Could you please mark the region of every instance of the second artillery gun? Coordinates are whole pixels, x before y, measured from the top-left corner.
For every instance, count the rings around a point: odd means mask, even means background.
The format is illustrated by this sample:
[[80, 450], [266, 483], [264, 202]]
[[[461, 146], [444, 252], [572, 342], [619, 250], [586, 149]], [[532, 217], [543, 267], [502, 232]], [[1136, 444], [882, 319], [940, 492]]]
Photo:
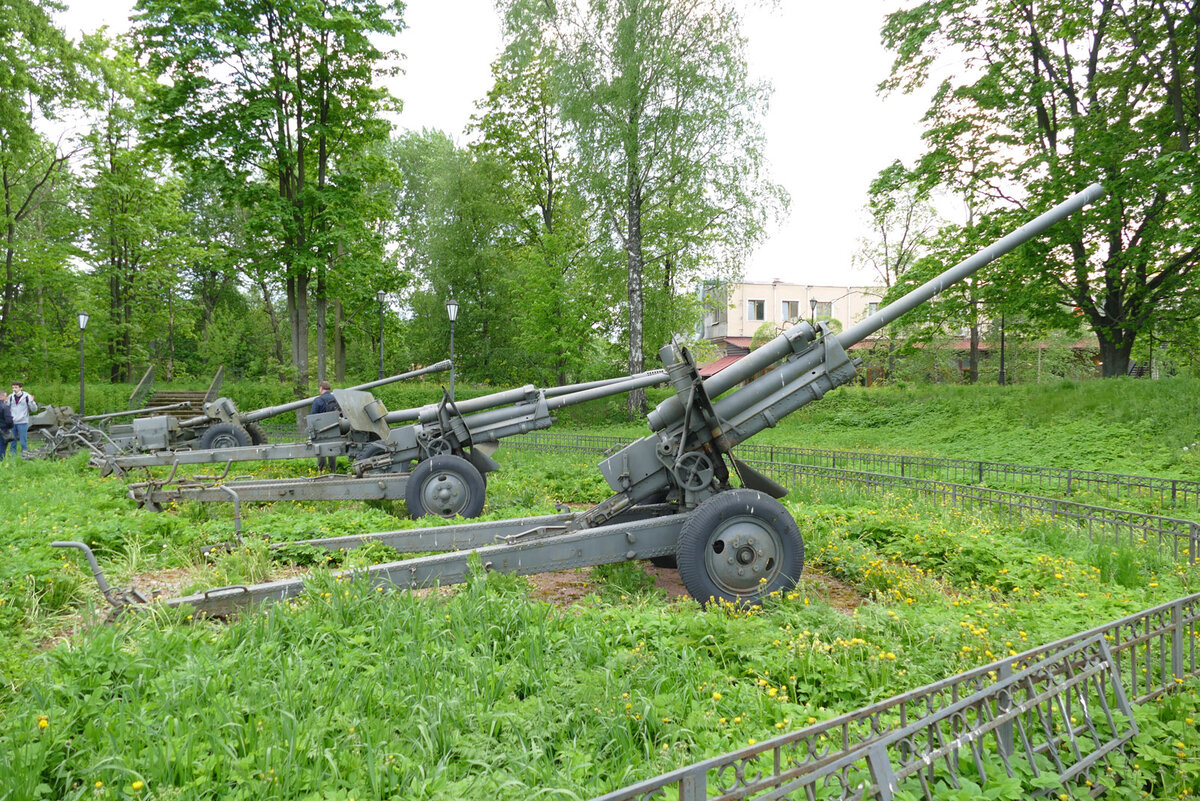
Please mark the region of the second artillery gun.
[[[792, 516], [778, 500], [787, 489], [732, 455], [733, 447], [856, 376], [858, 364], [847, 355], [848, 348], [1104, 194], [1097, 183], [1056, 206], [1014, 232], [837, 335], [824, 324], [801, 322], [710, 379], [702, 379], [688, 351], [671, 345], [659, 352], [675, 393], [647, 416], [651, 433], [602, 461], [600, 470], [615, 494], [585, 512], [308, 540], [297, 543], [342, 551], [377, 542], [407, 553], [445, 552], [343, 572], [379, 587], [416, 588], [464, 582], [476, 562], [485, 570], [527, 574], [674, 555], [683, 583], [693, 597], [703, 603], [719, 599], [738, 604], [756, 604], [769, 594], [795, 586], [804, 565], [804, 541]], [[188, 606], [206, 614], [223, 615], [249, 603], [292, 598], [305, 591], [303, 577], [254, 585], [218, 588], [165, 601], [168, 606]], [[56, 546], [78, 548], [86, 554], [103, 588], [107, 586], [86, 544], [60, 541]], [[108, 590], [105, 595], [115, 607], [128, 602], [129, 595]]]
[[[268, 444], [265, 432], [259, 424], [263, 420], [310, 407], [316, 397], [311, 397], [241, 413], [231, 399], [222, 397], [205, 404], [203, 414], [180, 420], [171, 414], [135, 419], [132, 424], [113, 429], [111, 435], [118, 447], [92, 461], [107, 474], [111, 472], [123, 473], [132, 467], [168, 466], [179, 463], [204, 463], [227, 460], [212, 458], [211, 454], [254, 446], [268, 450], [275, 447]], [[451, 364], [448, 359], [430, 366], [355, 386], [345, 391], [356, 391], [374, 400], [366, 390], [427, 374], [448, 370]], [[192, 460], [182, 455], [188, 452], [201, 454]]]
[[[309, 442], [258, 448], [176, 454], [180, 464], [190, 459], [227, 462], [224, 475], [177, 477], [174, 469], [169, 476], [130, 485], [130, 497], [149, 509], [185, 501], [271, 502], [276, 501], [404, 500], [411, 516], [478, 517], [484, 508], [487, 474], [500, 468], [492, 457], [503, 438], [551, 427], [558, 409], [667, 382], [666, 372], [657, 370], [646, 373], [545, 389], [527, 386], [457, 402], [444, 393], [440, 402], [421, 407], [390, 412], [367, 393], [344, 390], [333, 391], [342, 411], [308, 416]], [[295, 448], [304, 448], [303, 457], [322, 447], [326, 456], [333, 447], [353, 458], [352, 474], [301, 478], [225, 481], [231, 461], [269, 458], [267, 452], [280, 457]], [[125, 465], [139, 462], [138, 456], [118, 461]]]

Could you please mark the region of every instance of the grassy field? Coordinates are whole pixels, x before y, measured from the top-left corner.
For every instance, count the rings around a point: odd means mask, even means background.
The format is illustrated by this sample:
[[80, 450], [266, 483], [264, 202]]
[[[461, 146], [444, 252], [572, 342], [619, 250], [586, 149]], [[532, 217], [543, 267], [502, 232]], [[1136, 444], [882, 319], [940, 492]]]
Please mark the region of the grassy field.
[[[1161, 559], [1148, 549], [1098, 546], [1046, 522], [1018, 524], [908, 500], [804, 486], [786, 500], [806, 539], [807, 573], [796, 590], [748, 612], [667, 599], [638, 563], [581, 573], [590, 593], [569, 608], [536, 599], [525, 579], [493, 575], [430, 596], [376, 591], [319, 574], [299, 602], [268, 606], [227, 623], [190, 618], [186, 610], [127, 615], [111, 626], [96, 624], [97, 592], [79, 559], [47, 547], [56, 538], [91, 542], [117, 584], [167, 577], [181, 589], [260, 580], [294, 568], [256, 545], [209, 560], [198, 557], [198, 546], [230, 538], [229, 507], [192, 505], [162, 515], [135, 510], [117, 480], [101, 479], [78, 458], [61, 463], [0, 462], [0, 663], [5, 689], [0, 699], [0, 798], [587, 798], [668, 769], [736, 748], [1200, 589], [1197, 573]], [[892, 389], [835, 393], [766, 435], [786, 444], [921, 452], [1038, 463], [1191, 476], [1190, 443], [1198, 440], [1193, 383], [1121, 382], [1073, 387]], [[1200, 747], [1194, 687], [1138, 712], [1143, 732], [1128, 763], [1113, 772], [1112, 798], [1177, 797], [1200, 787], [1200, 767], [1191, 755]], [[504, 470], [490, 479], [488, 514], [499, 517], [551, 512], [555, 501], [593, 502], [608, 494], [591, 460], [501, 451]], [[280, 505], [247, 508], [247, 531], [288, 539], [403, 527], [396, 504]], [[1093, 456], [1070, 450], [1053, 429], [1089, 414]], [[1026, 788], [992, 787], [995, 798], [1025, 798]], [[388, 558], [378, 549], [346, 558], [353, 564]], [[892, 426], [856, 425], [864, 419], [891, 419]], [[275, 475], [308, 469], [273, 466]]]

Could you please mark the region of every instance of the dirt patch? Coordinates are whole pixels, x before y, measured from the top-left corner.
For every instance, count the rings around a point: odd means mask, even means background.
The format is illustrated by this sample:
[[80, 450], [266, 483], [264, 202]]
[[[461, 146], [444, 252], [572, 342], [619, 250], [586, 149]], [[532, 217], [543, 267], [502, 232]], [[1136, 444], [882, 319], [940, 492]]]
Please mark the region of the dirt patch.
[[576, 603], [593, 592], [590, 569], [577, 569], [534, 574], [527, 576], [533, 597], [546, 601], [557, 607], [564, 609]]
[[[568, 608], [596, 591], [589, 568], [535, 574], [527, 577], [533, 597], [546, 601], [562, 609]], [[810, 569], [806, 569], [799, 585], [803, 593], [814, 600], [818, 600], [845, 614], [850, 614], [865, 602], [865, 598], [851, 586], [835, 578]], [[641, 565], [645, 573], [653, 579], [656, 587], [664, 592], [668, 602], [690, 597], [676, 569], [662, 568], [644, 561]]]
[[867, 600], [852, 586], [834, 577], [819, 572], [810, 568], [805, 568], [799, 585], [803, 591], [827, 604], [834, 609], [849, 615]]

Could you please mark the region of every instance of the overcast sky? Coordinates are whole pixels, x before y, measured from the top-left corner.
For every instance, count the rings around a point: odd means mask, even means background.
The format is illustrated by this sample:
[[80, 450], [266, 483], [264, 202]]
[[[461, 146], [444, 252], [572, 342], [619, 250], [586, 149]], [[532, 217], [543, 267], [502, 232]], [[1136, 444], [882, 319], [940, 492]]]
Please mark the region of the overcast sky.
[[[861, 237], [868, 234], [863, 208], [869, 183], [878, 171], [899, 157], [909, 163], [920, 151], [919, 122], [924, 103], [912, 97], [879, 98], [874, 89], [887, 74], [891, 60], [878, 40], [884, 14], [896, 8], [897, 0], [855, 0], [851, 2], [816, 2], [812, 0], [781, 0], [777, 9], [752, 11], [746, 28], [752, 72], [772, 83], [775, 89], [765, 126], [774, 180], [787, 188], [792, 200], [789, 215], [747, 261], [745, 272], [748, 279], [841, 285], [876, 283], [870, 272], [853, 272], [851, 262]], [[440, 128], [464, 142], [463, 129], [490, 86], [490, 64], [500, 50], [500, 32], [492, 0], [407, 0], [406, 29], [396, 45], [405, 56], [404, 72], [391, 87], [405, 105], [398, 123], [407, 129]], [[130, 0], [69, 0], [69, 10], [61, 19], [71, 35], [107, 24], [114, 31], [127, 29]]]

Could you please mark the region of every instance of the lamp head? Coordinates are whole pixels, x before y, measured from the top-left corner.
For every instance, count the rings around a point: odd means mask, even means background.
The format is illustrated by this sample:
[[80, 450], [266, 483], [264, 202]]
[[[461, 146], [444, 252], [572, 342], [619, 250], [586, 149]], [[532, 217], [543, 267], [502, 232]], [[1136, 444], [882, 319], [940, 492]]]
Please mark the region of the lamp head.
[[458, 310], [458, 303], [452, 298], [446, 301], [446, 307], [449, 321], [453, 322], [456, 321]]
[[89, 314], [86, 312], [78, 312], [78, 322], [79, 328], [81, 331], [85, 330], [89, 320]]

